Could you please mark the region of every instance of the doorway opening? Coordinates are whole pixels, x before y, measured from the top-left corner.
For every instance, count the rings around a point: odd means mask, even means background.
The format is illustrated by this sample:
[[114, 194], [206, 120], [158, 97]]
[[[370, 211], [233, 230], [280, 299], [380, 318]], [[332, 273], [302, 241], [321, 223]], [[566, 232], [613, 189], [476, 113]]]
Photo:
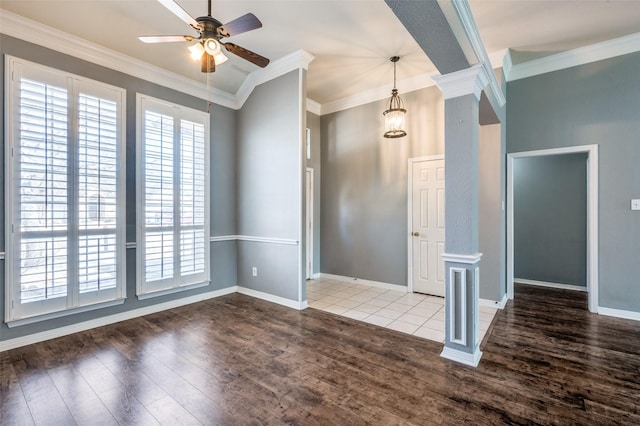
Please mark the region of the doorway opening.
[[514, 223], [514, 183], [516, 162], [520, 159], [582, 153], [586, 154], [586, 187], [587, 191], [586, 198], [587, 209], [586, 214], [586, 287], [588, 294], [588, 303], [589, 311], [597, 313], [598, 309], [598, 149], [597, 145], [581, 146], [514, 153], [507, 154], [507, 296], [510, 300], [514, 298], [514, 240], [515, 236]]

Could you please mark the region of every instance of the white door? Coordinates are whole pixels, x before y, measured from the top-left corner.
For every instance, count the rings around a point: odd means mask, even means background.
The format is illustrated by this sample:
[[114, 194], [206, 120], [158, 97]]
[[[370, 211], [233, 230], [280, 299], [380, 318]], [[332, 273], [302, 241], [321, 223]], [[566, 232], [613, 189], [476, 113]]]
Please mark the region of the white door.
[[444, 262], [441, 257], [444, 252], [445, 230], [445, 171], [443, 159], [421, 161], [412, 163], [412, 186], [411, 190], [412, 204], [411, 218], [412, 226], [411, 233], [412, 279], [414, 292], [441, 296], [445, 296], [445, 283]]
[[313, 275], [313, 169], [307, 167], [306, 172], [306, 227], [305, 225], [306, 233], [306, 278], [311, 279]]

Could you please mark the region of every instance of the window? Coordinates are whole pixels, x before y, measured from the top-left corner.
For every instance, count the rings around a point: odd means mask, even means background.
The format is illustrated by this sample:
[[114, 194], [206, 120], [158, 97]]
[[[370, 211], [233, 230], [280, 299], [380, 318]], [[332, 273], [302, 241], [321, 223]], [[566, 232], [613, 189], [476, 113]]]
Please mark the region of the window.
[[160, 294], [189, 286], [206, 283], [210, 280], [209, 267], [209, 114], [144, 96], [138, 95], [137, 188], [137, 292], [139, 296], [150, 294]]
[[125, 277], [124, 204], [124, 90], [11, 57], [7, 57], [7, 68], [10, 73], [7, 101], [7, 135], [6, 152], [7, 174], [6, 184], [8, 229], [7, 238], [6, 321], [10, 322], [45, 314], [70, 310], [124, 298]]

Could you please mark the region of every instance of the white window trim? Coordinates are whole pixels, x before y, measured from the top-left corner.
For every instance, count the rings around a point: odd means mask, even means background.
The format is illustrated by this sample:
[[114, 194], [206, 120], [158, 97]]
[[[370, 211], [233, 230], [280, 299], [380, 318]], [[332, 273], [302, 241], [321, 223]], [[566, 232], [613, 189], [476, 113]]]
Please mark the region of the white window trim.
[[[205, 286], [210, 283], [210, 122], [209, 113], [169, 102], [138, 93], [136, 97], [136, 246], [137, 253], [136, 260], [136, 295], [140, 301], [149, 298]], [[143, 145], [144, 137], [145, 108], [152, 108], [154, 112], [168, 115], [179, 121], [183, 119], [197, 123], [201, 123], [204, 127], [205, 162], [204, 166], [205, 196], [204, 238], [205, 260], [205, 266], [204, 279], [195, 281], [185, 281], [180, 277], [175, 277], [171, 280], [156, 281], [156, 285], [150, 285], [146, 282], [144, 257], [145, 249], [145, 209], [144, 174], [145, 170]], [[179, 206], [174, 206], [174, 211], [179, 210]], [[174, 134], [174, 138], [178, 136]]]
[[[126, 151], [126, 90], [121, 88], [5, 54], [5, 207], [5, 239], [6, 243], [5, 270], [5, 321], [13, 326], [36, 322], [67, 315], [113, 305], [113, 301], [120, 301], [126, 299], [126, 222], [126, 169], [125, 165]], [[15, 213], [11, 206], [15, 205], [15, 165], [12, 154], [18, 137], [18, 93], [20, 85], [13, 82], [15, 67], [27, 68], [30, 73], [41, 73], [51, 79], [67, 83], [62, 85], [68, 88], [70, 103], [73, 107], [69, 109], [68, 118], [72, 128], [76, 128], [78, 119], [77, 98], [82, 87], [90, 87], [89, 94], [103, 93], [107, 94], [118, 103], [117, 119], [119, 126], [117, 130], [118, 148], [122, 156], [117, 176], [116, 208], [117, 212], [116, 231], [116, 256], [118, 268], [115, 289], [79, 294], [79, 288], [67, 288], [67, 296], [49, 300], [34, 302], [20, 306], [19, 302], [20, 292], [15, 271], [15, 259], [17, 234], [12, 232]], [[73, 131], [68, 137], [75, 141], [79, 136]], [[71, 261], [77, 266], [78, 258]], [[79, 234], [75, 232], [70, 232], [71, 236]]]

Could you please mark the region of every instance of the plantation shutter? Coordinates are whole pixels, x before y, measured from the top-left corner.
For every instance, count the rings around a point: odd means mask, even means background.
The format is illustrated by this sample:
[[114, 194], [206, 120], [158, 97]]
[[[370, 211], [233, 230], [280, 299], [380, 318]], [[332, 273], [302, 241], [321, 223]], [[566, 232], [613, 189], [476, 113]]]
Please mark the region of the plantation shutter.
[[167, 291], [209, 282], [208, 178], [208, 114], [140, 96], [138, 102], [141, 125], [138, 147], [139, 168], [138, 197], [138, 246], [140, 250], [138, 266], [138, 295]]
[[124, 156], [122, 130], [124, 126], [123, 109], [124, 90], [105, 85], [10, 57], [9, 109], [7, 155], [7, 215], [10, 225], [7, 234], [7, 249], [7, 265], [7, 295], [12, 304], [6, 315], [7, 322], [124, 298]]

